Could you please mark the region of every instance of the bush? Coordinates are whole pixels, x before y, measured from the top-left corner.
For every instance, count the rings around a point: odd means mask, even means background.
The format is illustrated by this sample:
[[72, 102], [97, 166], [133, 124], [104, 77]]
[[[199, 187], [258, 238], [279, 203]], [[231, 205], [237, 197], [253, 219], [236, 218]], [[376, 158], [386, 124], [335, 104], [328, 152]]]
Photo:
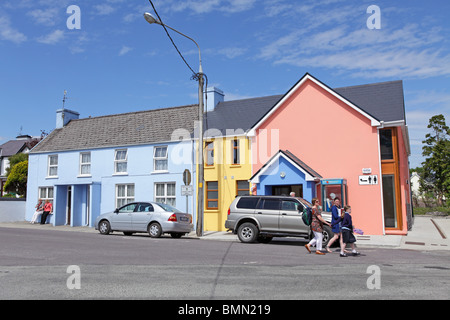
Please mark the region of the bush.
[[21, 195], [26, 196], [27, 182], [28, 165], [28, 161], [23, 161], [18, 163], [12, 167], [11, 171], [4, 186], [4, 191], [14, 193]]

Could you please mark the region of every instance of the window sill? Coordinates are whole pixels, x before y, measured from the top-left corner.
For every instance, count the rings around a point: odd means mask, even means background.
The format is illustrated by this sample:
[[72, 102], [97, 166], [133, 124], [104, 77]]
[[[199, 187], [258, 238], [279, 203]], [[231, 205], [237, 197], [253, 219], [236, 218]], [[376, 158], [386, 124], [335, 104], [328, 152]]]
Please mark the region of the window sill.
[[78, 175], [77, 178], [92, 178], [92, 175]]
[[149, 173], [151, 174], [165, 174], [170, 172], [167, 170], [161, 170], [159, 171], [153, 171]]
[[113, 176], [126, 176], [129, 174], [126, 172], [122, 172], [124, 173], [113, 173]]
[[48, 176], [44, 179], [57, 179], [60, 177], [56, 176]]

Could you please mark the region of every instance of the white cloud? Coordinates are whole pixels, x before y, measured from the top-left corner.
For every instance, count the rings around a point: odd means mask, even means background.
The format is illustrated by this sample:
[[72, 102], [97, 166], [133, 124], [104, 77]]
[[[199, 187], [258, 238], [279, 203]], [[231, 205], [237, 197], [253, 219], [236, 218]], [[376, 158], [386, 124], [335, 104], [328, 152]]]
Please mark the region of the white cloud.
[[64, 31], [62, 30], [56, 30], [47, 35], [37, 38], [37, 41], [44, 44], [55, 44], [62, 40], [64, 37]]
[[232, 59], [242, 55], [247, 51], [247, 49], [235, 47], [228, 47], [230, 48], [226, 48], [218, 50], [218, 53], [225, 56], [230, 59]]
[[101, 5], [96, 5], [93, 7], [97, 10], [97, 14], [102, 15], [108, 15], [112, 13], [117, 9], [112, 6], [107, 4], [99, 4]]
[[56, 21], [56, 17], [60, 14], [61, 14], [60, 9], [52, 7], [54, 8], [40, 9], [36, 9], [27, 13], [27, 15], [32, 17], [36, 22], [36, 23], [48, 26], [52, 26], [55, 25]]
[[297, 4], [280, 0], [274, 0], [266, 3], [266, 20], [276, 14], [283, 17], [280, 25], [268, 24], [266, 29], [259, 36], [262, 44], [256, 57], [277, 64], [284, 64], [306, 68], [317, 67], [340, 72], [350, 72], [352, 77], [375, 78], [400, 77], [405, 79], [410, 78], [426, 78], [434, 76], [450, 76], [450, 52], [442, 43], [447, 41], [446, 32], [443, 27], [430, 26], [425, 19], [416, 19], [411, 23], [404, 24], [398, 20], [398, 13], [396, 8], [383, 8], [382, 25], [381, 30], [369, 30], [366, 26], [364, 5], [356, 6], [336, 6], [326, 7], [323, 2], [304, 2]]
[[122, 56], [126, 54], [132, 50], [132, 48], [131, 47], [123, 46], [120, 51], [119, 54], [119, 56]]
[[0, 40], [4, 40], [11, 41], [18, 44], [23, 42], [27, 40], [27, 37], [22, 33], [17, 30], [11, 26], [10, 20], [7, 16], [1, 15], [0, 16]]
[[179, 11], [190, 10], [197, 14], [202, 14], [209, 13], [213, 11], [220, 11], [224, 12], [233, 13], [240, 12], [248, 10], [252, 8], [256, 2], [256, 0], [198, 0], [178, 1], [179, 0], [170, 2], [170, 10]]

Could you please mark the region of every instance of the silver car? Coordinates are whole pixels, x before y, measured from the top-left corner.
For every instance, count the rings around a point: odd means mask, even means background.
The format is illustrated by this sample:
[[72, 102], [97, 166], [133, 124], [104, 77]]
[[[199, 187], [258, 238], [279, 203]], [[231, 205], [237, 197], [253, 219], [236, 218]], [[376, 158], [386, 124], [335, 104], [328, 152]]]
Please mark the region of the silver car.
[[[271, 241], [273, 237], [298, 237], [311, 238], [312, 233], [310, 227], [304, 224], [302, 217], [304, 209], [312, 206], [309, 202], [301, 198], [297, 198], [285, 196], [263, 196], [254, 195], [250, 196], [237, 196], [230, 205], [227, 218], [225, 222], [225, 228], [231, 230], [238, 235], [239, 240], [246, 243], [258, 241], [258, 242], [267, 243]], [[323, 228], [323, 245], [325, 246], [333, 235], [331, 228], [325, 225]], [[331, 221], [331, 215], [326, 213], [322, 213], [323, 218], [327, 221]]]
[[187, 213], [183, 213], [177, 209], [167, 204], [155, 202], [135, 202], [124, 205], [113, 212], [103, 214], [96, 218], [95, 229], [101, 233], [106, 235], [113, 231], [122, 231], [125, 235], [129, 235], [140, 232], [148, 232], [151, 237], [156, 238], [160, 237], [164, 233], [168, 233], [174, 238], [179, 238], [193, 230], [192, 215]]

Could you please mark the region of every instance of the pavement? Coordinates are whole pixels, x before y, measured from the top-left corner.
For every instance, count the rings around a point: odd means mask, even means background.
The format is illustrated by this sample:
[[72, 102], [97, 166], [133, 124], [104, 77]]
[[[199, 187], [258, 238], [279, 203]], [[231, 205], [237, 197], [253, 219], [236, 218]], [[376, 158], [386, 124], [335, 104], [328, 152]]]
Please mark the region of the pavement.
[[[358, 247], [378, 247], [398, 249], [425, 250], [450, 250], [450, 217], [434, 216], [415, 216], [412, 230], [408, 231], [407, 235], [355, 235], [357, 239], [356, 243]], [[48, 224], [44, 225], [36, 224], [31, 224], [25, 220], [18, 222], [6, 222], [0, 223], [0, 227], [50, 230], [98, 233], [94, 228], [88, 227], [55, 226]], [[239, 242], [237, 235], [230, 232], [212, 231], [205, 231], [203, 236], [198, 237], [194, 231], [184, 237], [187, 238], [203, 240], [230, 241], [235, 241]], [[298, 241], [300, 238], [279, 238], [285, 240]]]

